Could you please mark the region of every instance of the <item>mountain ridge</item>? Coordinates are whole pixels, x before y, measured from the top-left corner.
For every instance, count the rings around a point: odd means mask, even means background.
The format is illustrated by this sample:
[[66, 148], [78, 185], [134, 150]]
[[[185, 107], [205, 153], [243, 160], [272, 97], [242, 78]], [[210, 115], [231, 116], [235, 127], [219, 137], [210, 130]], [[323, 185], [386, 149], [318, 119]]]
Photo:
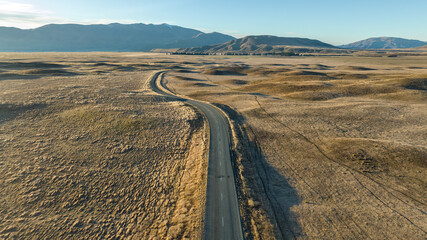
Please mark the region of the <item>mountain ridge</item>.
[[216, 44], [225, 42], [236, 38], [231, 36], [219, 33], [205, 33], [194, 29], [165, 24], [145, 24], [141, 23], [131, 24], [110, 23], [112, 24], [94, 24], [90, 25], [72, 24], [49, 24], [33, 29], [22, 29], [10, 27], [0, 27], [0, 51], [15, 51], [19, 52], [34, 51], [72, 51], [70, 52], [82, 51], [148, 51], [155, 48], [180, 48], [190, 46], [201, 46], [209, 44]]
[[34, 52], [55, 51], [74, 52], [97, 51], [147, 51], [172, 52], [186, 54], [204, 54], [219, 53], [242, 54], [277, 54], [293, 52], [298, 53], [310, 51], [314, 52], [327, 51], [323, 49], [335, 49], [336, 51], [353, 50], [398, 49], [411, 49], [427, 45], [427, 42], [416, 40], [393, 37], [375, 37], [339, 46], [334, 46], [315, 39], [292, 37], [280, 37], [269, 35], [252, 35], [237, 39], [232, 36], [216, 32], [207, 33], [197, 30], [169, 24], [149, 24], [139, 23], [129, 24], [111, 23], [109, 24], [93, 24], [89, 25], [75, 24], [49, 24], [33, 29], [22, 29], [14, 27], [0, 27], [0, 52]]
[[274, 54], [288, 53], [291, 48], [300, 47], [307, 48], [338, 49], [334, 46], [314, 39], [291, 37], [280, 37], [268, 35], [253, 35], [231, 40], [230, 41], [220, 44], [198, 47], [176, 49], [176, 53], [187, 54], [208, 54], [219, 53], [234, 54], [232, 53], [241, 54], [255, 54], [276, 53]]

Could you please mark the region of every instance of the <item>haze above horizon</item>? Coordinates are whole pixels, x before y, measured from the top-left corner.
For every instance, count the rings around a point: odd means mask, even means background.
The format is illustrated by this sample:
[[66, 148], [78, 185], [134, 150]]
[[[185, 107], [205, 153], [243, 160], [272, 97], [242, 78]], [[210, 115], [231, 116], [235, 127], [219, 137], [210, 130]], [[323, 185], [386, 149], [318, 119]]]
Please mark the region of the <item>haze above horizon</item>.
[[119, 2], [111, 0], [97, 0], [87, 1], [83, 0], [65, 1], [43, 0], [27, 0], [7, 1], [0, 0], [0, 26], [24, 28], [33, 28], [52, 23], [73, 23], [88, 24], [111, 23], [164, 23], [197, 29], [206, 32], [219, 32], [239, 37], [250, 35], [269, 35], [312, 38], [336, 45], [344, 44], [372, 37], [389, 36], [427, 41], [426, 21], [427, 1], [411, 0], [402, 1], [398, 0], [381, 0], [373, 1], [367, 0], [351, 1], [327, 0], [323, 1], [309, 0], [303, 1], [273, 0], [265, 2], [236, 0], [231, 2], [223, 0], [209, 1], [187, 0], [178, 1], [164, 0], [153, 1], [141, 0], [124, 0]]

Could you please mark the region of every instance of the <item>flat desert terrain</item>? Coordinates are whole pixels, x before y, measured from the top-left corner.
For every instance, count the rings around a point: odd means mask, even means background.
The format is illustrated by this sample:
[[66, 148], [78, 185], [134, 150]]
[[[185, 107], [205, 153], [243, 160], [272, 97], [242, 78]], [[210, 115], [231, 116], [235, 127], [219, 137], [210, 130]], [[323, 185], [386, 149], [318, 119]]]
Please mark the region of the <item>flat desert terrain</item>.
[[426, 239], [427, 232], [427, 56], [370, 57], [356, 56], [290, 57], [239, 56], [186, 56], [134, 53], [0, 53], [0, 190], [0, 239], [44, 238], [145, 239], [201, 239], [204, 213], [209, 139], [209, 127], [203, 115], [195, 108], [178, 100], [158, 95], [149, 89], [147, 81], [155, 71], [166, 71], [161, 84], [175, 94], [215, 104], [226, 113], [231, 123], [232, 157], [243, 227], [247, 239]]

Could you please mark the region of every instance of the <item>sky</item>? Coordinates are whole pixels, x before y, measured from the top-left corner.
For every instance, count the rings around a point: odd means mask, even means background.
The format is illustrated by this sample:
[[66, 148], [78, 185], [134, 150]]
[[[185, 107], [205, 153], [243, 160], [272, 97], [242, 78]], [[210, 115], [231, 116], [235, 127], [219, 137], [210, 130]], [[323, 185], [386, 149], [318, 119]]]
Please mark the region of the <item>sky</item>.
[[103, 24], [118, 22], [123, 23], [149, 23], [158, 24], [163, 23], [196, 29], [206, 32], [219, 32], [237, 37], [241, 37], [249, 35], [273, 35], [287, 37], [303, 37], [317, 39], [331, 44], [340, 45], [372, 37], [399, 37], [427, 41], [427, 0], [266, 0], [260, 1], [244, 0], [96, 0], [0, 0], [0, 26], [16, 27], [25, 29], [34, 28], [47, 24], [54, 23]]

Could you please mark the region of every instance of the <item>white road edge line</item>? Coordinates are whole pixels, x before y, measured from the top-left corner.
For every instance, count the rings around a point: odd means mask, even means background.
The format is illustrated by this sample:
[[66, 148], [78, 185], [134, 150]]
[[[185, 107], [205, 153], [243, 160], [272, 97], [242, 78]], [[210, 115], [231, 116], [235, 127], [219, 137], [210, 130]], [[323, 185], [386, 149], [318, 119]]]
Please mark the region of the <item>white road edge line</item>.
[[222, 225], [224, 228], [224, 219], [222, 215]]

